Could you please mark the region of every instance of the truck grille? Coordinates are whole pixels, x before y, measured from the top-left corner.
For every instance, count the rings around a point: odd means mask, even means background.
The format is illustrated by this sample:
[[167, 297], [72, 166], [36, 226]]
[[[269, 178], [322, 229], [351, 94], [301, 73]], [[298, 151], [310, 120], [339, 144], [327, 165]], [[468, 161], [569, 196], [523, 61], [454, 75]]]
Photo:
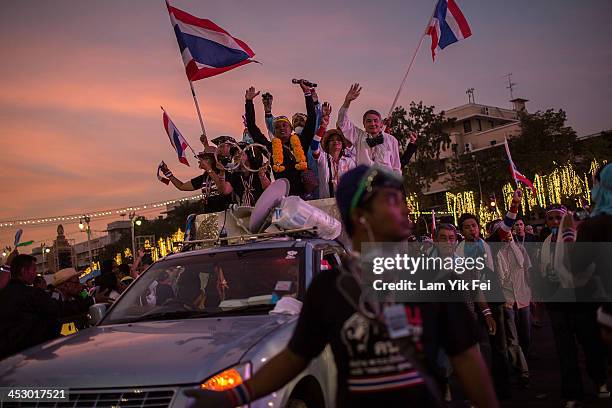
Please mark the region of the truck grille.
[[95, 390], [89, 391], [77, 390], [69, 392], [69, 399], [65, 401], [53, 402], [20, 402], [18, 403], [6, 402], [4, 406], [9, 407], [27, 407], [72, 408], [116, 408], [120, 407], [141, 408], [168, 408], [176, 391], [172, 389], [130, 389], [128, 390]]

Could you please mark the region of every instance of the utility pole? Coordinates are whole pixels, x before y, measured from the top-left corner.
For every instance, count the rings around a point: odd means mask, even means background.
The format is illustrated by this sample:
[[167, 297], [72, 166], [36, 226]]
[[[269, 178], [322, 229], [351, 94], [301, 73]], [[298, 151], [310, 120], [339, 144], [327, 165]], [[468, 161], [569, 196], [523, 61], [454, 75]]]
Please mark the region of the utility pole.
[[140, 226], [142, 222], [141, 219], [136, 216], [135, 212], [130, 212], [129, 215], [130, 222], [131, 228], [132, 251], [133, 260], [137, 259], [136, 258], [136, 252], [135, 233], [135, 226]]

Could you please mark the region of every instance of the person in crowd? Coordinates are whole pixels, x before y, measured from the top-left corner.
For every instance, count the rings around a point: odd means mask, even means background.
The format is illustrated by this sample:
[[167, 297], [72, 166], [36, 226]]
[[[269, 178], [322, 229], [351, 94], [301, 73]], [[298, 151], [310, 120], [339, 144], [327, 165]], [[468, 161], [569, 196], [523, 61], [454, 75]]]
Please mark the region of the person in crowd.
[[356, 163], [368, 165], [376, 164], [395, 172], [400, 175], [402, 174], [399, 151], [399, 146], [397, 140], [391, 135], [383, 131], [383, 122], [380, 113], [374, 110], [369, 110], [364, 113], [363, 118], [363, 125], [365, 130], [358, 128], [350, 121], [348, 113], [351, 102], [358, 98], [362, 89], [357, 83], [352, 85], [347, 93], [343, 104], [338, 113], [337, 128], [341, 130], [346, 138], [354, 145], [356, 154]]
[[[534, 236], [532, 232], [530, 234], [527, 230], [528, 225], [526, 225], [524, 220], [522, 217], [518, 217], [514, 225], [514, 230], [513, 228], [514, 236], [514, 240], [518, 243], [522, 244], [528, 242], [538, 242], [538, 239]], [[533, 229], [530, 230], [533, 231]]]
[[51, 298], [61, 301], [73, 300], [79, 297], [85, 288], [85, 286], [79, 281], [79, 273], [73, 268], [64, 268], [53, 274], [53, 283], [54, 289], [51, 293]]
[[[21, 254], [14, 257], [11, 263], [11, 279], [6, 287], [2, 291], [0, 298], [0, 359], [59, 336], [61, 327], [60, 318], [85, 313], [94, 302], [92, 297], [80, 297], [64, 302], [53, 299], [49, 294], [42, 290], [31, 286], [36, 276], [36, 257]], [[94, 298], [98, 302], [107, 301], [103, 293]]]
[[288, 118], [284, 116], [274, 118], [274, 136], [271, 141], [267, 139], [255, 123], [255, 113], [253, 100], [259, 93], [253, 86], [245, 91], [245, 105], [247, 126], [249, 133], [255, 142], [264, 145], [272, 154], [272, 167], [275, 178], [286, 178], [290, 184], [290, 195], [304, 196], [309, 193], [306, 189], [306, 184], [303, 179], [303, 175], [308, 169], [306, 154], [315, 133], [316, 113], [311, 91], [304, 83], [299, 83], [304, 93], [307, 112], [307, 119], [301, 134], [297, 135], [294, 131], [292, 124]]
[[19, 254], [16, 248], [8, 255], [6, 259], [4, 264], [0, 266], [0, 290], [7, 286], [11, 278], [10, 267], [12, 260]]
[[204, 213], [224, 211], [232, 203], [231, 186], [229, 182], [225, 179], [225, 172], [222, 166], [218, 164], [215, 158], [215, 148], [210, 148], [197, 155], [199, 167], [204, 173], [186, 182], [184, 182], [174, 176], [172, 172], [164, 162], [161, 169], [165, 177], [169, 179], [176, 188], [182, 191], [193, 191], [201, 189], [203, 195]]
[[245, 97], [245, 103], [247, 126], [249, 133], [255, 142], [264, 145], [272, 154], [272, 170], [276, 178], [285, 178], [289, 181], [290, 187], [289, 194], [302, 196], [306, 193], [303, 178], [303, 174], [308, 168], [306, 153], [314, 136], [316, 115], [312, 96], [311, 89], [302, 83], [300, 83], [306, 103], [307, 120], [301, 135], [296, 134], [290, 121], [285, 115], [274, 118], [274, 136], [271, 141], [267, 139], [255, 123], [255, 108], [252, 100], [259, 94], [253, 86], [246, 90]]
[[33, 285], [34, 287], [39, 288], [43, 290], [46, 290], [47, 288], [47, 284], [45, 280], [42, 276], [37, 275], [34, 280]]
[[[556, 350], [560, 365], [561, 381], [561, 393], [567, 408], [578, 407], [584, 398], [584, 390], [578, 357], [578, 344], [580, 344], [585, 357], [587, 373], [594, 385], [598, 398], [610, 398], [610, 394], [607, 384], [607, 363], [606, 352], [597, 323], [597, 309], [599, 305], [594, 302], [561, 302], [547, 301], [546, 306], [552, 327]], [[571, 231], [563, 231], [559, 237], [559, 228], [563, 219], [567, 215], [567, 210], [564, 206], [554, 205], [546, 209], [546, 225], [551, 234], [545, 238], [540, 254], [540, 265], [544, 287], [547, 293], [556, 293], [569, 294], [573, 298], [580, 288], [568, 287], [566, 278], [571, 272], [564, 269], [564, 265], [555, 265], [555, 254], [558, 238], [562, 238], [564, 233], [571, 235]], [[594, 224], [589, 223], [584, 231], [588, 234], [590, 225], [592, 229]]]
[[[257, 201], [263, 192], [271, 183], [267, 166], [263, 166], [263, 153], [255, 148], [243, 153], [240, 167], [229, 175], [229, 182], [231, 189], [231, 193], [235, 196], [234, 201], [241, 206], [254, 206]], [[240, 141], [239, 147], [243, 149], [249, 145]], [[260, 169], [256, 172], [250, 171]], [[227, 192], [224, 189], [223, 193]]]
[[537, 236], [532, 225], [527, 224], [526, 226], [525, 224], [525, 231], [528, 235], [529, 234], [533, 235], [537, 242]]
[[319, 198], [328, 198], [334, 196], [340, 177], [349, 170], [356, 167], [355, 161], [345, 153], [352, 145], [344, 136], [340, 129], [333, 129], [326, 131], [331, 113], [331, 105], [325, 101], [322, 111], [323, 116], [319, 127], [311, 145], [312, 154], [317, 163], [318, 174]]
[[496, 243], [493, 252], [495, 267], [501, 282], [505, 303], [503, 307], [506, 343], [512, 365], [520, 374], [519, 385], [524, 388], [529, 387], [530, 375], [526, 357], [529, 351], [531, 341], [530, 328], [530, 314], [531, 290], [527, 282], [531, 265], [530, 259], [524, 247], [515, 243], [512, 238], [511, 230], [506, 226], [502, 220], [499, 220], [492, 225], [492, 235], [487, 239], [487, 243]]
[[[441, 345], [450, 358], [455, 373], [469, 399], [477, 406], [494, 408], [498, 405], [486, 367], [478, 350], [475, 329], [466, 306], [461, 303], [396, 304], [385, 307], [375, 298], [361, 296], [361, 287], [357, 282], [364, 273], [359, 266], [359, 254], [355, 254], [344, 261], [342, 267], [323, 271], [314, 278], [307, 291], [296, 329], [287, 347], [260, 369], [246, 382], [231, 390], [223, 392], [196, 389], [185, 391], [186, 395], [194, 398], [191, 407], [226, 407], [242, 405], [275, 391], [299, 374], [329, 343], [336, 361], [337, 371], [336, 407], [369, 407], [384, 403], [388, 406], [439, 406], [441, 400], [437, 386], [431, 380], [428, 355], [435, 354]], [[380, 168], [361, 165], [351, 170], [341, 178], [337, 191], [336, 199], [342, 220], [356, 250], [361, 250], [363, 242], [403, 242], [410, 234], [410, 223], [401, 178]], [[402, 337], [393, 335], [383, 316], [392, 314], [391, 309], [409, 319], [413, 330]]]
[[131, 283], [134, 279], [131, 275], [130, 271], [130, 267], [127, 263], [123, 263], [117, 266], [117, 276], [120, 284], [125, 288], [131, 284]]
[[456, 251], [458, 256], [474, 258], [483, 257], [485, 261], [485, 268], [481, 273], [481, 280], [490, 280], [492, 289], [485, 299], [487, 303], [486, 307], [479, 305], [479, 315], [480, 333], [488, 332], [489, 336], [488, 341], [482, 335], [479, 343], [483, 354], [490, 365], [497, 393], [500, 398], [507, 399], [511, 397], [510, 378], [510, 365], [508, 359], [505, 335], [503, 305], [501, 283], [495, 271], [492, 252], [488, 244], [481, 238], [480, 233], [481, 228], [477, 217], [473, 214], [463, 213], [457, 222], [465, 239], [458, 244]]
[[[306, 185], [307, 192], [304, 200], [323, 198], [319, 197], [318, 182], [317, 186], [313, 187], [313, 181], [318, 179], [318, 170], [316, 158], [314, 160], [312, 149], [308, 149], [306, 153], [308, 169], [304, 171], [303, 178]], [[261, 96], [264, 108], [266, 127], [271, 140], [274, 136], [274, 117], [272, 113], [272, 108], [273, 96], [269, 93], [265, 93]], [[294, 130], [297, 135], [301, 135], [306, 123], [307, 115], [298, 111], [292, 116], [291, 121]], [[317, 96], [316, 88], [311, 88], [311, 95], [315, 104], [315, 110], [316, 116], [315, 125], [315, 129], [319, 128], [322, 117], [322, 108]]]

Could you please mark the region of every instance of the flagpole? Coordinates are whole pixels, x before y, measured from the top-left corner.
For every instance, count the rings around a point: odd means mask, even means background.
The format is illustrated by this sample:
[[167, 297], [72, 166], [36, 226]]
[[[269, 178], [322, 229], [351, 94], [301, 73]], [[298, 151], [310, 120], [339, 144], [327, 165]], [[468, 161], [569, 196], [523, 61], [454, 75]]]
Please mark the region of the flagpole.
[[[427, 32], [436, 9], [435, 5], [430, 17], [427, 22], [427, 24], [420, 38], [418, 45], [413, 54], [405, 74], [401, 83], [398, 89], [392, 104], [387, 117], [390, 118], [398, 100], [407, 78], [412, 67], [419, 50], [422, 44], [423, 40], [427, 34]], [[437, 6], [437, 0], [436, 3]]]
[[[513, 161], [511, 157], [509, 146], [506, 137], [504, 137], [504, 142], [506, 151], [510, 166], [513, 166]], [[520, 188], [518, 180], [515, 176], [514, 169], [512, 169], [512, 173], [517, 189]]]
[[194, 101], [202, 131], [202, 135], [204, 139], [202, 142], [205, 147], [209, 147], [209, 145], [204, 125], [203, 120], [199, 106], [199, 105], [192, 81], [188, 81], [190, 85], [191, 90]]

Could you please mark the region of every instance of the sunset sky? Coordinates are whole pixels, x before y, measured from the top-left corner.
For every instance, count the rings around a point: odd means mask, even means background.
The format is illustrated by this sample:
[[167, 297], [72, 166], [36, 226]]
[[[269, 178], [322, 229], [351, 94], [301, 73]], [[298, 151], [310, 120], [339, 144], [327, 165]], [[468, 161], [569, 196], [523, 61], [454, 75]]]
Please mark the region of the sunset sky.
[[[198, 150], [199, 125], [175, 39], [163, 0], [45, 1], [20, 0], [0, 3], [0, 136], [3, 168], [0, 192], [0, 221], [51, 216], [120, 207], [186, 196], [155, 179], [156, 165], [163, 159], [181, 180], [197, 176], [194, 160], [190, 169], [178, 162], [163, 130], [159, 105], [163, 105], [191, 144]], [[228, 134], [241, 138], [245, 88], [252, 85], [275, 95], [274, 113], [288, 115], [304, 109], [298, 86], [290, 84], [291, 78], [306, 78], [318, 83], [320, 99], [331, 101], [335, 115], [351, 82], [361, 82], [364, 91], [351, 109], [357, 120], [367, 107], [386, 112], [436, 2], [430, 0], [394, 1], [320, 1], [174, 0], [171, 4], [199, 17], [210, 19], [250, 45], [262, 65], [253, 64], [195, 83], [209, 136]], [[473, 30], [473, 36], [438, 53], [435, 63], [430, 59], [429, 38], [425, 38], [399, 103], [421, 100], [441, 110], [467, 103], [466, 88], [475, 87], [477, 103], [510, 107], [505, 73], [513, 72], [515, 95], [527, 98], [529, 111], [551, 108], [567, 110], [570, 125], [581, 135], [612, 128], [612, 27], [609, 23], [612, 5], [608, 0], [489, 1], [457, 0]], [[56, 226], [25, 228], [23, 239], [51, 242]], [[0, 228], [0, 246], [11, 245], [15, 228]], [[76, 223], [64, 225], [69, 238], [83, 240]], [[109, 219], [92, 224], [95, 231], [103, 231]], [[260, 120], [264, 114], [258, 101], [257, 112]]]

